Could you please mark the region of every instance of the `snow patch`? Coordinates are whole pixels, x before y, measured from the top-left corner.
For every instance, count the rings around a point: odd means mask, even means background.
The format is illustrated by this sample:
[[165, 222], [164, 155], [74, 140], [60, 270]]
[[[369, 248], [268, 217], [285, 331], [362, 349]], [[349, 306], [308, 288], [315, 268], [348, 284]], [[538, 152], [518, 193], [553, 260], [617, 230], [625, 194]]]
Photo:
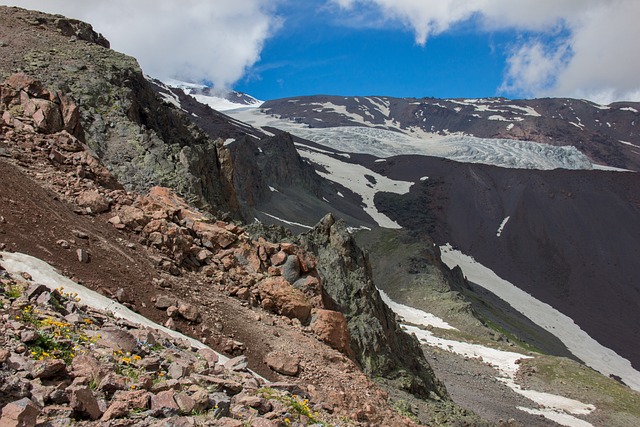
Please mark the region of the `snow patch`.
[[[379, 192], [389, 192], [399, 194], [406, 194], [413, 183], [409, 182], [392, 180], [386, 177], [376, 173], [360, 165], [347, 163], [333, 157], [321, 153], [303, 150], [299, 150], [300, 156], [317, 165], [321, 166], [324, 170], [317, 171], [318, 174], [329, 180], [337, 183], [361, 196], [364, 204], [364, 210], [377, 222], [379, 226], [387, 228], [401, 228], [396, 222], [377, 210], [374, 201], [375, 194]], [[376, 180], [373, 184], [365, 178], [365, 174], [371, 176]], [[339, 196], [344, 197], [340, 192]]]
[[279, 192], [277, 193], [281, 192], [275, 188], [271, 186], [269, 186], [270, 191], [273, 192]]
[[429, 179], [429, 177], [428, 176], [424, 176], [420, 178], [420, 181], [423, 182]]
[[229, 138], [224, 141], [223, 146], [227, 146], [231, 144], [236, 141], [234, 138]]
[[561, 396], [532, 390], [523, 390], [515, 381], [515, 377], [519, 368], [519, 361], [533, 357], [519, 353], [500, 350], [480, 345], [436, 337], [430, 329], [423, 329], [432, 327], [451, 330], [457, 330], [443, 320], [436, 316], [418, 309], [394, 302], [384, 291], [378, 290], [382, 299], [392, 310], [396, 314], [403, 319], [402, 327], [409, 333], [415, 335], [422, 343], [469, 358], [479, 359], [495, 368], [498, 375], [497, 379], [516, 392], [540, 406], [535, 409], [524, 407], [518, 407], [521, 411], [540, 411], [539, 414], [555, 421], [564, 426], [571, 427], [594, 427], [589, 423], [577, 418], [572, 415], [587, 415], [596, 410], [595, 406]]
[[629, 361], [608, 348], [600, 344], [579, 327], [572, 319], [545, 303], [538, 300], [509, 282], [501, 278], [491, 270], [475, 261], [472, 257], [452, 248], [450, 243], [440, 247], [443, 261], [449, 268], [460, 267], [468, 280], [488, 290], [511, 305], [515, 309], [535, 323], [558, 338], [572, 353], [587, 365], [605, 375], [618, 375], [629, 387], [640, 392], [640, 372], [634, 369]]
[[291, 225], [298, 226], [307, 229], [311, 229], [314, 227], [303, 224], [291, 221], [286, 220], [270, 214], [262, 211], [258, 211], [262, 214], [276, 220], [286, 224]]
[[393, 312], [401, 317], [403, 322], [416, 325], [429, 326], [449, 330], [456, 330], [458, 329], [452, 326], [442, 319], [434, 315], [415, 308], [394, 302], [383, 290], [378, 289], [382, 299], [392, 310]]
[[504, 228], [504, 227], [509, 220], [510, 218], [510, 216], [506, 216], [500, 225], [497, 231], [496, 236], [500, 238]]
[[634, 108], [630, 107], [623, 107], [621, 108], [620, 109], [620, 110], [634, 112], [634, 113], [638, 113], [639, 111]]
[[[32, 256], [20, 253], [0, 252], [0, 263], [11, 275], [18, 275], [25, 271], [30, 274], [34, 282], [42, 284], [52, 290], [63, 286], [66, 292], [76, 293], [83, 304], [96, 309], [110, 312], [117, 318], [124, 318], [135, 324], [162, 331], [174, 337], [188, 341], [193, 346], [197, 348], [204, 348], [208, 346], [199, 341], [157, 324], [113, 300], [83, 286], [62, 275], [48, 263]], [[223, 362], [229, 360], [225, 356], [218, 354]]]

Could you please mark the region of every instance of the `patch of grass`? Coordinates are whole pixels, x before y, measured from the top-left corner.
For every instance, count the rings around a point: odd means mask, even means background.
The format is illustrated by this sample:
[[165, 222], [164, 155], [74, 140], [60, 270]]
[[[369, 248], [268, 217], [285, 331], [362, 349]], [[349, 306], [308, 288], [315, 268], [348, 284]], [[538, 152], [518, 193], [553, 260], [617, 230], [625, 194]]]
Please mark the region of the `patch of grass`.
[[549, 392], [555, 392], [571, 398], [595, 405], [600, 410], [611, 416], [631, 417], [635, 419], [635, 425], [640, 425], [640, 394], [632, 389], [613, 380], [588, 367], [570, 359], [550, 356], [539, 356], [533, 359], [522, 360], [521, 369], [529, 368], [535, 370], [532, 375], [524, 379], [526, 383]]
[[22, 295], [23, 289], [21, 286], [15, 283], [8, 283], [3, 289], [3, 293], [11, 300], [17, 299], [18, 298]]
[[320, 419], [320, 413], [311, 409], [308, 399], [302, 399], [296, 395], [290, 395], [268, 387], [264, 387], [258, 390], [258, 395], [268, 400], [275, 400], [283, 404], [288, 409], [288, 413], [282, 421], [287, 425], [289, 425], [293, 422], [304, 422], [305, 425], [310, 424], [327, 427], [331, 424], [326, 423]]
[[401, 399], [400, 400], [392, 401], [390, 406], [400, 415], [407, 417], [413, 421], [417, 423], [419, 422], [418, 418], [415, 412], [410, 403], [405, 400]]

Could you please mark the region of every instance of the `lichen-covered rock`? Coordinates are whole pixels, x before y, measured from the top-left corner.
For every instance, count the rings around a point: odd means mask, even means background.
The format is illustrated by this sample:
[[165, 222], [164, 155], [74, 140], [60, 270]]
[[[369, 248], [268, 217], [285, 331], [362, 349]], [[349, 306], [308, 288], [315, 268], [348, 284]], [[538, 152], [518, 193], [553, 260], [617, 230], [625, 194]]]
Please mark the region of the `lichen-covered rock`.
[[395, 315], [383, 301], [372, 280], [371, 267], [365, 254], [357, 245], [347, 230], [346, 224], [342, 221], [336, 221], [331, 214], [327, 214], [312, 230], [300, 236], [300, 245], [316, 255], [318, 259], [318, 269], [323, 279], [323, 289], [326, 294], [325, 307], [342, 312], [346, 319], [356, 360], [361, 364], [365, 372], [395, 380], [413, 393], [425, 397], [443, 397], [448, 396], [445, 387], [435, 376], [421, 349], [416, 338], [404, 332], [396, 320]]

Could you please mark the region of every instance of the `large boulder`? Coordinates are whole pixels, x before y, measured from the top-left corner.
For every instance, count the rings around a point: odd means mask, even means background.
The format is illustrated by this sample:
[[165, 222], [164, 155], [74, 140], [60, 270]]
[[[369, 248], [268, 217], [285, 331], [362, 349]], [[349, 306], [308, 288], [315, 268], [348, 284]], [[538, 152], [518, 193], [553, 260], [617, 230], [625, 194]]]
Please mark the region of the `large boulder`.
[[328, 344], [333, 348], [351, 357], [353, 356], [353, 351], [350, 346], [351, 340], [346, 319], [342, 313], [330, 310], [320, 309], [314, 314], [310, 325], [313, 331], [319, 339]]
[[257, 285], [257, 292], [262, 302], [265, 309], [269, 309], [279, 314], [292, 318], [298, 319], [301, 323], [306, 324], [310, 317], [312, 306], [302, 292], [294, 288], [287, 280], [280, 276], [265, 278]]

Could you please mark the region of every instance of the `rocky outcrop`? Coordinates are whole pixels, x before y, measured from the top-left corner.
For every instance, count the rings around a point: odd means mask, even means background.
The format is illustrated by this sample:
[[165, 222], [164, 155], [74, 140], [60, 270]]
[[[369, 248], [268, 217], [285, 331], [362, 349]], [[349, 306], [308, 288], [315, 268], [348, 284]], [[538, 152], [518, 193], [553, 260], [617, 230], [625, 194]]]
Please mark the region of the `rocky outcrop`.
[[[33, 122], [28, 124], [49, 134], [65, 130], [88, 146], [94, 156], [102, 162], [126, 189], [142, 193], [155, 184], [172, 188], [193, 203], [218, 214], [235, 214], [235, 201], [222, 184], [215, 139], [209, 137], [191, 121], [186, 113], [165, 102], [151, 87], [134, 59], [108, 49], [108, 41], [92, 31], [90, 26], [73, 20], [20, 9], [3, 7], [0, 20], [0, 39], [16, 40], [3, 50], [0, 60], [0, 77], [8, 77], [20, 70], [37, 83], [27, 89], [31, 101], [24, 105], [24, 115]], [[44, 90], [56, 95], [45, 99]], [[39, 31], [31, 32], [31, 25], [37, 26]]]
[[383, 302], [372, 281], [371, 268], [368, 259], [349, 234], [344, 222], [336, 220], [329, 214], [311, 231], [300, 236], [300, 244], [318, 256], [318, 269], [322, 276], [325, 306], [343, 313], [346, 318], [351, 340], [351, 347], [364, 371], [375, 376], [380, 376], [394, 380], [397, 384], [417, 395], [438, 399], [446, 397], [447, 393], [444, 386], [435, 377], [432, 370], [424, 356], [416, 338], [405, 333], [395, 319], [395, 315]]

